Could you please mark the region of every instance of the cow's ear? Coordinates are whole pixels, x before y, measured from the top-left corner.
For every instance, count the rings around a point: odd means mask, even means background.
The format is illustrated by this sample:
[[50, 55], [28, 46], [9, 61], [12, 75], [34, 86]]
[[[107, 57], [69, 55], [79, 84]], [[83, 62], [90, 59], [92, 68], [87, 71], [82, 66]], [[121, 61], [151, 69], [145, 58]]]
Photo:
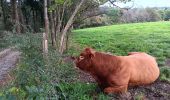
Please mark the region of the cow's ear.
[[90, 58], [94, 57], [95, 55], [95, 50], [94, 50], [91, 48], [86, 48], [85, 50], [86, 54], [90, 56]]

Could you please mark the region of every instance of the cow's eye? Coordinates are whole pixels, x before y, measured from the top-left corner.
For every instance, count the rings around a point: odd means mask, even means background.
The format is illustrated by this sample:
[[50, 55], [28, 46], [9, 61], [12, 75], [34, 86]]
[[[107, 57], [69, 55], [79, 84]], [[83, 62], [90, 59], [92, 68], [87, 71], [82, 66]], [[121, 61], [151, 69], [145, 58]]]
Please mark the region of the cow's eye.
[[79, 59], [80, 61], [84, 59], [84, 56], [80, 56]]

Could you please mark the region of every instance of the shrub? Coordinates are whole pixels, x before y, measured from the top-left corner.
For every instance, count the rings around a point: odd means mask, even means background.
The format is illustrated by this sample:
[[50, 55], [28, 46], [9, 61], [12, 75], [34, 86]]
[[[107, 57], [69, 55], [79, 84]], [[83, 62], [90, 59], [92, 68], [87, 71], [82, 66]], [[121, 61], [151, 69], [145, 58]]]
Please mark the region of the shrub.
[[27, 99], [56, 98], [61, 98], [65, 99], [65, 97], [60, 88], [57, 83], [62, 80], [62, 81], [67, 80], [60, 76], [56, 78], [57, 75], [61, 74], [60, 69], [67, 67], [67, 69], [69, 65], [67, 65], [60, 63], [61, 61], [61, 57], [59, 56], [55, 58], [51, 55], [55, 55], [54, 51], [50, 50], [49, 57], [50, 61], [45, 61], [43, 58], [41, 46], [42, 36], [41, 34], [31, 34], [19, 35], [9, 34], [6, 36], [6, 40], [8, 40], [6, 44], [8, 44], [11, 46], [16, 46], [16, 50], [17, 48], [22, 53], [20, 61], [16, 68], [13, 72], [14, 76], [15, 76], [14, 85], [5, 90], [1, 93], [1, 98], [8, 98], [6, 99], [12, 98], [23, 99]]

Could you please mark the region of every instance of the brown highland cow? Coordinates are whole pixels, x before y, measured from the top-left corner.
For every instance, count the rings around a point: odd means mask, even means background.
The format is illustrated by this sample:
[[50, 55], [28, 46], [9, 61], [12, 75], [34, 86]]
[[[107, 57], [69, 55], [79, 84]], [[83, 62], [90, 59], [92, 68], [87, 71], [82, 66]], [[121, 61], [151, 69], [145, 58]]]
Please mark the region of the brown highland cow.
[[141, 52], [132, 52], [127, 55], [129, 56], [118, 56], [105, 53], [98, 52], [90, 48], [86, 48], [80, 55], [79, 57], [71, 57], [74, 59], [76, 66], [77, 67], [86, 72], [91, 74], [97, 82], [100, 87], [100, 88], [104, 89], [104, 92], [107, 93], [119, 93], [126, 92], [128, 87], [129, 86], [144, 85], [149, 84], [155, 81], [159, 76], [160, 72], [156, 61], [155, 58], [145, 53]]

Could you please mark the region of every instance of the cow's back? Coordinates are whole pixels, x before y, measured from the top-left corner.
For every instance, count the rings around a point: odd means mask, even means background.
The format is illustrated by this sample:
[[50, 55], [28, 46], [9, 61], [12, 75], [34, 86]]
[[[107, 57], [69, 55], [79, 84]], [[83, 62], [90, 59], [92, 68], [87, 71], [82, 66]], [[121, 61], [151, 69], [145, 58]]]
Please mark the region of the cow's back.
[[126, 64], [123, 65], [127, 67], [130, 72], [129, 86], [130, 85], [137, 85], [148, 84], [154, 82], [159, 76], [159, 69], [156, 61], [155, 58], [145, 53], [135, 53], [133, 54], [128, 56], [123, 59], [126, 59]]

